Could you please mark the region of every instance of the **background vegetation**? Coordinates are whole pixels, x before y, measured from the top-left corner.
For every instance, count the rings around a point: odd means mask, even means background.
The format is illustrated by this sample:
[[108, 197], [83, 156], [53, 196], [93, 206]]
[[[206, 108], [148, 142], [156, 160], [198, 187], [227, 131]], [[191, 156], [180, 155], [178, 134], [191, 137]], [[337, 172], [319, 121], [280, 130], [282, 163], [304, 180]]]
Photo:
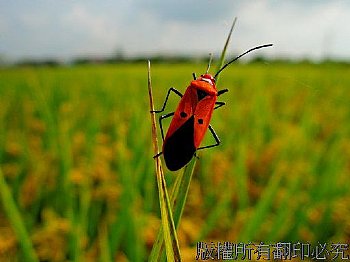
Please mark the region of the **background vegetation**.
[[[43, 261], [103, 261], [118, 260], [142, 261], [147, 259], [160, 224], [159, 207], [152, 154], [147, 86], [147, 63], [109, 65], [83, 65], [71, 67], [28, 67], [0, 69], [0, 175], [2, 188], [10, 189], [10, 194], [2, 192], [0, 210], [0, 261], [23, 261], [26, 257], [26, 243], [33, 247], [38, 258]], [[219, 88], [229, 88], [230, 92], [220, 97], [228, 105], [215, 111], [212, 123], [222, 141], [222, 146], [200, 153], [179, 231], [180, 248], [185, 261], [195, 259], [197, 241], [262, 241], [273, 244], [278, 241], [350, 243], [350, 106], [350, 68], [347, 64], [326, 63], [319, 65], [308, 64], [254, 63], [233, 65], [221, 75]], [[152, 66], [152, 80], [156, 106], [160, 108], [168, 87], [173, 86], [183, 92], [190, 81], [192, 72], [204, 73], [205, 64], [160, 64]], [[166, 171], [169, 187], [178, 174]], [[169, 103], [169, 112], [175, 108], [179, 98], [173, 97]], [[204, 143], [212, 142], [209, 135]]]

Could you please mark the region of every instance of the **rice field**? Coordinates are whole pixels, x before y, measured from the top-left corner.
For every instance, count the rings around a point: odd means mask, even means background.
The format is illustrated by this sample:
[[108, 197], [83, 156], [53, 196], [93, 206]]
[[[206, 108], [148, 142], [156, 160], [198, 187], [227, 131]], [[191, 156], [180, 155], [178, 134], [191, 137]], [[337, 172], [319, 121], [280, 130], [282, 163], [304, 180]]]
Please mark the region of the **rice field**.
[[[146, 261], [149, 255], [160, 225], [160, 215], [152, 147], [147, 85], [147, 63], [134, 64], [73, 66], [69, 67], [29, 67], [0, 69], [0, 182], [1, 186], [0, 223], [0, 261]], [[218, 88], [231, 90], [219, 98], [227, 104], [214, 112], [212, 123], [223, 144], [199, 153], [184, 212], [178, 231], [181, 254], [186, 262], [196, 258], [196, 245], [198, 241], [210, 243], [219, 241], [275, 243], [279, 241], [313, 243], [350, 243], [350, 66], [337, 64], [295, 64], [257, 63], [253, 64], [235, 64], [221, 74]], [[152, 68], [153, 93], [157, 109], [161, 107], [167, 90], [172, 86], [183, 92], [192, 78], [191, 72], [204, 73], [206, 64], [154, 64]], [[169, 190], [179, 172], [165, 171]], [[168, 113], [175, 109], [179, 98], [172, 96], [168, 105]], [[208, 134], [203, 144], [213, 143]]]

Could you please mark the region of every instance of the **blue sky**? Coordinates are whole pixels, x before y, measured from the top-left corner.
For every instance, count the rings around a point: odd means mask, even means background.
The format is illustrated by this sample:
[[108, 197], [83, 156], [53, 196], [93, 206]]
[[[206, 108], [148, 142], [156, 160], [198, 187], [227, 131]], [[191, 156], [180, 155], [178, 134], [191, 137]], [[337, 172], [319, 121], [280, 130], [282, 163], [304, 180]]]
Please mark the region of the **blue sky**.
[[350, 60], [350, 0], [319, 1], [287, 0], [281, 1], [273, 0], [245, 1], [223, 0], [178, 0], [174, 1], [158, 0], [120, 0], [116, 1], [108, 0], [14, 0], [10, 1], [0, 0], [0, 55], [12, 60], [23, 58], [38, 58], [49, 57], [65, 59], [88, 55], [95, 56], [109, 55], [120, 51], [129, 56], [161, 54], [198, 54], [219, 53], [234, 17], [238, 17], [229, 52], [241, 52], [256, 45], [267, 43], [274, 43], [274, 49], [258, 51], [270, 57], [282, 57], [319, 59], [326, 56]]

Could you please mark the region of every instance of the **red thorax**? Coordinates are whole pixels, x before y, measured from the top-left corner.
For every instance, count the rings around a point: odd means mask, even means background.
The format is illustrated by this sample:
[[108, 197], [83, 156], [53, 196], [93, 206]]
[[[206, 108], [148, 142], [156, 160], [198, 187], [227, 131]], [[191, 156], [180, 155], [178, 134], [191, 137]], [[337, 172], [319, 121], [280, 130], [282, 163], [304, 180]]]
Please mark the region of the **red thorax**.
[[208, 74], [201, 75], [198, 79], [191, 81], [191, 86], [195, 88], [203, 91], [208, 94], [208, 95], [213, 96], [217, 95], [217, 91], [215, 83], [215, 80], [212, 75]]

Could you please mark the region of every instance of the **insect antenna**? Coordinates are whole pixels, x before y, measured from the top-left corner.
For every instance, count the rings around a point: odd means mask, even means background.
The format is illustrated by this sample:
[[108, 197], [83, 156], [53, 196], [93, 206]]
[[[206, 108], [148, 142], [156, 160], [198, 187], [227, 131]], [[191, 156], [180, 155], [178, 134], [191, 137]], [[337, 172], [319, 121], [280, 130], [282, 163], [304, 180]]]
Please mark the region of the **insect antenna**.
[[211, 64], [212, 60], [212, 53], [209, 53], [209, 60], [208, 65], [206, 70], [206, 74], [208, 74]]
[[215, 80], [219, 74], [229, 65], [243, 56], [255, 50], [263, 48], [272, 46], [274, 44], [264, 44], [266, 45], [262, 45], [252, 48], [241, 54], [227, 63], [218, 70], [214, 77]]

